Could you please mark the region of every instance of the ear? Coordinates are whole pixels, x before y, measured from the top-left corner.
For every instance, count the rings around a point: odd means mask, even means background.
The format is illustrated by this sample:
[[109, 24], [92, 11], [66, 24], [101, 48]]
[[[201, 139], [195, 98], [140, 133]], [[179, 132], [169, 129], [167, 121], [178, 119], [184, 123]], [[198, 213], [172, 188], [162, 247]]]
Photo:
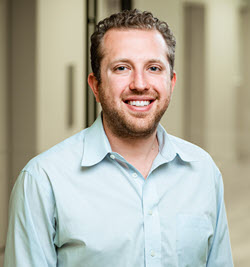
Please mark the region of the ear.
[[171, 94], [172, 94], [176, 83], [177, 77], [175, 70], [173, 73], [173, 77], [171, 81]]
[[90, 73], [88, 77], [88, 83], [94, 94], [97, 102], [100, 102], [99, 97], [98, 82], [96, 78], [93, 73]]

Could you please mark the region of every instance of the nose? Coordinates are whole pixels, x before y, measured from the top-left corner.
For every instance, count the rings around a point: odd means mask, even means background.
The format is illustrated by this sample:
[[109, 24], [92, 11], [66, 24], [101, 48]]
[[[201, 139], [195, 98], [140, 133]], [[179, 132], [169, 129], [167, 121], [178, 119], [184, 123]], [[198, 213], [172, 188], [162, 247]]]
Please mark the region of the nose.
[[132, 79], [132, 80], [129, 86], [130, 90], [135, 90], [139, 91], [148, 90], [149, 88], [149, 86], [147, 80], [143, 71], [135, 71], [133, 76]]

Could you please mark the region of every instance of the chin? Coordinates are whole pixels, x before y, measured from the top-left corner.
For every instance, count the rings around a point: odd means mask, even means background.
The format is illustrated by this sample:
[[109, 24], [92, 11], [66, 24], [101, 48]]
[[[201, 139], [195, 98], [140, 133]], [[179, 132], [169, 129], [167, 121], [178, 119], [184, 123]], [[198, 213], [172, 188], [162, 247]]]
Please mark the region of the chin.
[[122, 137], [136, 138], [147, 137], [151, 136], [155, 131], [158, 125], [159, 124], [154, 121], [150, 123], [142, 121], [139, 124], [137, 120], [137, 123], [128, 123], [121, 125], [122, 126], [117, 128], [116, 127], [116, 131], [119, 128], [119, 136]]

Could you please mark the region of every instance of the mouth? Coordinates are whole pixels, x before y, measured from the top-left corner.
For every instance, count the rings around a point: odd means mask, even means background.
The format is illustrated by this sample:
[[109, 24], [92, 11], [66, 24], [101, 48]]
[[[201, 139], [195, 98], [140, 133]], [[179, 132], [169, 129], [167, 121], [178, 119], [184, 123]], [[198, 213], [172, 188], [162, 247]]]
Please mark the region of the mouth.
[[149, 105], [155, 101], [155, 98], [151, 97], [144, 97], [138, 98], [130, 97], [126, 99], [123, 99], [123, 102], [128, 105], [133, 106], [140, 107], [144, 107]]
[[127, 103], [129, 105], [138, 107], [142, 107], [150, 105], [150, 103], [153, 101], [143, 100], [141, 101], [125, 101], [125, 103]]
[[143, 98], [145, 99], [125, 99], [124, 102], [131, 111], [138, 112], [147, 112], [151, 109], [153, 104], [155, 101], [155, 99], [150, 98], [152, 99], [146, 98], [148, 99]]

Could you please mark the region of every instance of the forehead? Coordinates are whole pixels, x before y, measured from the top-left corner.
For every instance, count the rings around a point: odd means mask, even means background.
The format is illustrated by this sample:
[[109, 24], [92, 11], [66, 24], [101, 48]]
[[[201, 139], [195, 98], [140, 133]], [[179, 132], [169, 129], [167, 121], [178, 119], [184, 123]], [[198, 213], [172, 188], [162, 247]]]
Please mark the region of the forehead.
[[168, 52], [168, 48], [166, 43], [163, 37], [160, 32], [154, 29], [111, 29], [106, 32], [102, 41], [101, 47], [104, 57], [107, 55], [117, 56], [115, 55], [124, 56], [131, 55], [135, 56], [144, 55], [148, 55], [152, 54], [152, 56], [160, 55], [166, 57]]

